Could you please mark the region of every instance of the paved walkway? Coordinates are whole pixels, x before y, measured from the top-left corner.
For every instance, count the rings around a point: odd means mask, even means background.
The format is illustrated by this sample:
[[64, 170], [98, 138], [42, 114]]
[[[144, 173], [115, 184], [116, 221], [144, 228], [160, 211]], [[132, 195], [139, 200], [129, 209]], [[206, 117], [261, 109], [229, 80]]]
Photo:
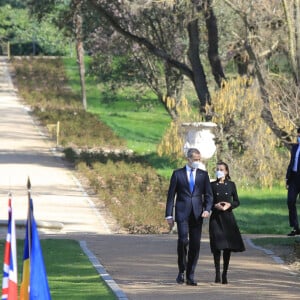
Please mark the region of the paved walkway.
[[[12, 85], [5, 59], [0, 57], [0, 175], [0, 200], [2, 204], [0, 219], [4, 224], [7, 219], [7, 198], [10, 191], [13, 195], [15, 218], [21, 224], [26, 221], [27, 199], [26, 179], [30, 176], [32, 187], [31, 193], [34, 203], [35, 217], [40, 226], [41, 237], [77, 239], [97, 270], [115, 292], [118, 299], [147, 300], [188, 299], [206, 299], [210, 300], [229, 299], [299, 299], [300, 291], [300, 276], [284, 265], [280, 259], [255, 248], [251, 242], [251, 236], [245, 236], [246, 252], [233, 254], [228, 279], [229, 285], [218, 285], [213, 283], [214, 275], [212, 259], [209, 249], [208, 237], [204, 235], [201, 246], [201, 252], [196, 274], [199, 285], [195, 287], [177, 285], [174, 280], [177, 274], [176, 261], [176, 235], [129, 235], [115, 233], [113, 224], [102, 209], [96, 209], [92, 198], [88, 196], [76, 178], [76, 172], [65, 165], [59, 154], [53, 150], [54, 144], [43, 135], [42, 129], [37, 126], [26, 108], [18, 98], [17, 92]], [[0, 230], [1, 238], [5, 236], [5, 230]], [[18, 233], [24, 238], [22, 230]]]

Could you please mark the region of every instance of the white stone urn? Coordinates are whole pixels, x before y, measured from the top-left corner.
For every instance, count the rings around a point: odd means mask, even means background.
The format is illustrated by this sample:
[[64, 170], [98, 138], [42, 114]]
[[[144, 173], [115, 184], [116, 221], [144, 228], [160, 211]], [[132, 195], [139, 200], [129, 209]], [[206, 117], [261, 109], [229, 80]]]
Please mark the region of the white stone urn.
[[216, 147], [214, 139], [215, 137], [214, 131], [217, 127], [217, 124], [210, 122], [192, 122], [188, 123], [182, 123], [183, 132], [184, 138], [184, 143], [183, 150], [186, 156], [188, 148], [196, 148], [200, 151], [202, 160], [207, 160], [211, 158], [214, 154], [216, 150]]

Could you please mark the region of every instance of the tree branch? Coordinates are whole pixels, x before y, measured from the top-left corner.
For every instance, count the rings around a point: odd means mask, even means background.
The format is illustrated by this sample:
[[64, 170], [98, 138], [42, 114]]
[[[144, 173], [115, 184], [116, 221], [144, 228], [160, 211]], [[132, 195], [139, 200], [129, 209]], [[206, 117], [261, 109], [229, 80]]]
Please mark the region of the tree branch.
[[97, 10], [99, 14], [107, 20], [115, 30], [124, 36], [137, 43], [145, 47], [154, 55], [164, 60], [173, 67], [179, 69], [182, 74], [186, 76], [193, 81], [194, 74], [192, 70], [185, 64], [178, 61], [174, 59], [167, 53], [163, 50], [157, 47], [153, 44], [146, 38], [137, 36], [121, 26], [118, 21], [116, 17], [110, 13], [96, 0], [92, 0], [88, 2]]

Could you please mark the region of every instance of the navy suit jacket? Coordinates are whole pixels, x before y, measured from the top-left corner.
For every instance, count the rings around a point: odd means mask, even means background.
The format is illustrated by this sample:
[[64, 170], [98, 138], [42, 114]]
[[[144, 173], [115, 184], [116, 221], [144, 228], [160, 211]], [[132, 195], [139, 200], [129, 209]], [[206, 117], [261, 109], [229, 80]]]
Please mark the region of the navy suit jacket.
[[191, 212], [193, 211], [195, 218], [198, 220], [204, 210], [210, 212], [213, 204], [213, 198], [211, 186], [208, 174], [207, 172], [199, 169], [196, 170], [195, 185], [193, 193], [190, 192], [189, 183], [187, 176], [186, 166], [182, 168], [174, 171], [171, 177], [170, 184], [167, 197], [166, 210], [165, 217], [173, 216], [173, 208], [175, 202], [175, 221], [179, 222], [183, 221], [187, 221], [189, 217]]
[[287, 184], [291, 178], [292, 170], [295, 160], [296, 153], [298, 148], [299, 144], [294, 144], [292, 145], [290, 161], [287, 169], [286, 178]]

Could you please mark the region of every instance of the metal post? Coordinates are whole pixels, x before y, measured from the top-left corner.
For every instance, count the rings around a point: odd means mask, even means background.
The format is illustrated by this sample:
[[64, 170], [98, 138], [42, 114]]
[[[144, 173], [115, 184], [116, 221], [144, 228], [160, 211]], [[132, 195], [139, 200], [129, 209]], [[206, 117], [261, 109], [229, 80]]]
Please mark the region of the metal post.
[[11, 57], [10, 47], [10, 43], [8, 40], [7, 45], [7, 56], [9, 60]]
[[58, 148], [59, 144], [59, 140], [60, 128], [60, 123], [58, 120], [57, 125], [57, 126], [56, 130], [57, 128], [56, 133], [56, 145]]

